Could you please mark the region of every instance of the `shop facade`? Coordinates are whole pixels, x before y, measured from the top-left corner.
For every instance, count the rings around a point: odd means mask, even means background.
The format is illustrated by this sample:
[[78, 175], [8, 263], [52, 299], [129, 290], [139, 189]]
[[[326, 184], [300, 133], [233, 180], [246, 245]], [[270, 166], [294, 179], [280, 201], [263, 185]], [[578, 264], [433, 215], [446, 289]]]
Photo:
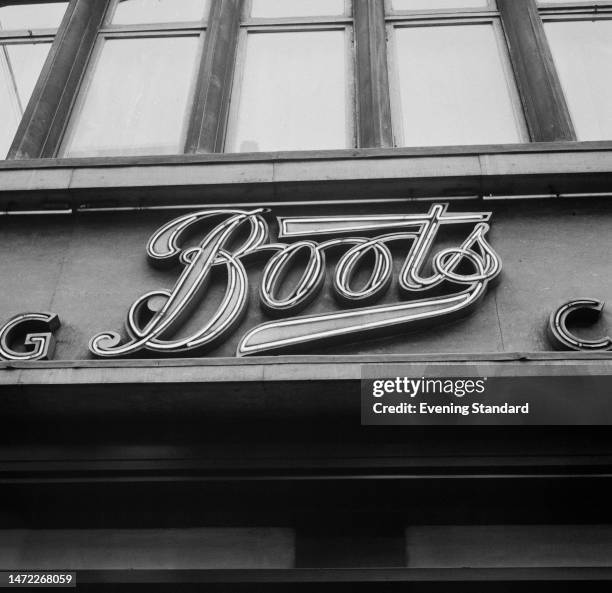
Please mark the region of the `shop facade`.
[[[612, 3], [505, 1], [420, 5], [412, 0], [306, 3], [308, 8], [263, 0], [184, 3], [177, 13], [158, 3], [71, 0], [38, 28], [2, 26], [0, 37], [18, 111], [0, 170], [0, 277], [1, 495], [0, 564], [2, 570], [75, 571], [82, 590], [416, 590], [606, 590], [612, 573], [610, 406], [602, 395], [588, 421], [568, 413], [586, 393], [563, 393], [537, 425], [362, 426], [361, 377], [369, 365], [390, 365], [411, 376], [567, 377], [573, 381], [611, 374], [610, 315], [602, 305], [612, 291], [612, 147], [608, 134], [605, 54]], [[47, 44], [38, 75], [11, 51]], [[575, 48], [587, 42], [591, 70]], [[25, 94], [25, 72], [34, 80]]]

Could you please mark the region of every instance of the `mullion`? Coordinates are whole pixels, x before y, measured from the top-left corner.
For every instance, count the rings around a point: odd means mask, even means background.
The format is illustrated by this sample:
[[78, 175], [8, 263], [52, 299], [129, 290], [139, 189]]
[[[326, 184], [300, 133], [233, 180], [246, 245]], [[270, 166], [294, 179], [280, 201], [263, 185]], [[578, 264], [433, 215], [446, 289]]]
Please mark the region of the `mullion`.
[[384, 2], [377, 0], [354, 0], [353, 9], [355, 44], [357, 112], [357, 140], [359, 148], [376, 147], [393, 147], [393, 135], [387, 52], [387, 46]]
[[185, 153], [204, 153], [223, 152], [224, 147], [233, 78], [243, 4], [243, 0], [211, 0], [205, 37], [197, 77], [195, 96], [191, 111], [184, 150]]
[[542, 20], [535, 0], [497, 0], [502, 22], [508, 45], [510, 56], [531, 138], [534, 142], [575, 141], [576, 136], [567, 105], [544, 30]]

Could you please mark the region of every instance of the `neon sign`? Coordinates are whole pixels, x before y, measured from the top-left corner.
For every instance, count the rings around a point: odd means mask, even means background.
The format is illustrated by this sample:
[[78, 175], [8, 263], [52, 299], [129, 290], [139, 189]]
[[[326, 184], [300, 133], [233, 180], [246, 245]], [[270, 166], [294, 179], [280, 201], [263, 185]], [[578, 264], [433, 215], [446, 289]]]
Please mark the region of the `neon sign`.
[[[253, 258], [267, 256], [259, 293], [262, 308], [275, 319], [250, 329], [239, 341], [237, 357], [308, 350], [333, 341], [348, 341], [407, 330], [468, 313], [484, 295], [489, 284], [501, 271], [501, 260], [486, 240], [491, 213], [449, 213], [445, 204], [434, 204], [427, 214], [308, 217], [282, 217], [278, 219], [278, 242], [272, 242], [264, 210], [216, 210], [196, 212], [173, 220], [154, 233], [147, 245], [147, 255], [154, 266], [180, 265], [183, 269], [173, 289], [149, 292], [135, 301], [128, 311], [126, 326], [128, 338], [125, 342], [115, 331], [101, 333], [90, 340], [90, 350], [96, 357], [109, 358], [128, 356], [144, 351], [165, 355], [204, 353], [226, 339], [233, 333], [247, 311], [249, 290], [248, 263]], [[227, 277], [224, 298], [208, 321], [190, 336], [175, 338], [176, 333], [206, 296], [212, 272], [215, 267], [225, 269]], [[394, 274], [391, 247], [409, 242], [409, 246], [397, 283], [402, 297], [421, 297], [390, 305], [375, 305], [389, 289]], [[313, 315], [299, 315], [320, 293], [326, 281], [330, 280], [335, 298], [345, 310]], [[431, 257], [432, 248], [441, 226], [471, 225], [459, 246], [442, 250]], [[288, 295], [281, 296], [280, 287], [299, 254], [308, 255], [308, 262], [302, 275]], [[356, 271], [368, 255], [373, 256], [373, 270], [365, 286], [356, 289], [354, 282]], [[206, 225], [211, 226], [195, 247], [183, 248], [185, 240]], [[328, 280], [326, 263], [328, 253], [340, 250], [342, 254]], [[427, 296], [441, 285], [453, 287], [451, 292]], [[241, 232], [247, 236], [238, 247], [231, 247]], [[425, 272], [426, 263], [430, 259], [431, 271]]]

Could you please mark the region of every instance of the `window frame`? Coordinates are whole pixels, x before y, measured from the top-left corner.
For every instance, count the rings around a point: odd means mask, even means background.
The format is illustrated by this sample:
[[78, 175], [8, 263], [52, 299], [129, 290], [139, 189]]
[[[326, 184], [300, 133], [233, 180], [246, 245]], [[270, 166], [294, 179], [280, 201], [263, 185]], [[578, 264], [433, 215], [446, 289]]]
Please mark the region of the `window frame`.
[[343, 16], [320, 18], [316, 17], [264, 18], [252, 18], [248, 16], [251, 6], [251, 0], [247, 0], [244, 7], [244, 11], [240, 27], [233, 81], [229, 103], [229, 117], [223, 149], [224, 153], [227, 146], [232, 144], [236, 136], [238, 115], [240, 107], [245, 72], [248, 35], [318, 31], [342, 31], [344, 35], [346, 85], [345, 90], [345, 96], [347, 100], [346, 125], [345, 139], [346, 145], [343, 149], [351, 149], [357, 147], [357, 109], [355, 77], [357, 72], [355, 63], [353, 19], [347, 10], [347, 0], [345, 0], [345, 9], [348, 13]]
[[514, 117], [517, 127], [518, 143], [526, 143], [530, 141], [528, 128], [512, 66], [508, 49], [506, 45], [500, 16], [498, 12], [486, 10], [481, 12], [469, 11], [461, 12], [455, 11], [442, 13], [438, 10], [434, 17], [432, 10], [424, 19], [422, 12], [415, 11], [400, 17], [387, 18], [388, 57], [390, 77], [391, 105], [395, 147], [412, 148], [419, 146], [406, 143], [404, 136], [404, 129], [399, 78], [399, 64], [396, 40], [396, 29], [415, 27], [427, 28], [428, 27], [472, 25], [489, 25], [493, 27], [495, 39], [503, 69], [503, 73]]
[[[198, 46], [195, 59], [196, 63], [190, 84], [189, 97], [186, 106], [181, 133], [180, 146], [184, 147], [189, 133], [190, 113], [195, 99], [196, 81], [204, 50], [207, 29], [208, 15], [199, 22], [193, 21], [184, 21], [138, 24], [112, 24], [111, 20], [118, 3], [122, 0], [110, 0], [96, 39], [93, 45], [87, 66], [84, 71], [79, 86], [74, 94], [73, 104], [58, 143], [56, 154], [59, 158], [75, 158], [65, 154], [76, 125], [79, 116], [83, 109], [88, 92], [101, 57], [104, 46], [108, 40], [119, 39], [198, 37]], [[98, 155], [90, 158], [106, 158]]]

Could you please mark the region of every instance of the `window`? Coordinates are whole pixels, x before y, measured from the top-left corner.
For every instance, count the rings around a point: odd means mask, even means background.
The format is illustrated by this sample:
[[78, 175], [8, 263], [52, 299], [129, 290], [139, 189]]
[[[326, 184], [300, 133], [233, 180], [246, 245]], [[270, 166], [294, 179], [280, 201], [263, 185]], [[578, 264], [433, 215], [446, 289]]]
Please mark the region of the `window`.
[[[600, 7], [595, 8], [594, 3], [572, 2], [575, 7], [563, 6], [562, 10], [548, 11], [544, 14], [545, 30], [576, 132], [578, 140], [604, 140], [612, 138], [612, 22], [612, 7], [608, 12]], [[540, 4], [554, 4], [541, 0]], [[584, 4], [592, 4], [592, 8], [585, 7]]]
[[[507, 54], [498, 17], [467, 15], [463, 10], [457, 11], [455, 7], [471, 6], [469, 0], [456, 1], [440, 0], [427, 4], [419, 0], [392, 0], [390, 15], [403, 15], [390, 21], [390, 61], [392, 65], [395, 143], [405, 146], [462, 145], [497, 143], [514, 143], [526, 140], [526, 132], [519, 100]], [[432, 8], [449, 7], [449, 11], [441, 13], [439, 18], [425, 20], [406, 11], [413, 8], [417, 12], [425, 6]], [[493, 8], [483, 0], [483, 8], [488, 11]]]
[[181, 152], [185, 132], [184, 127], [198, 46], [198, 38], [194, 36], [168, 36], [160, 37], [109, 38], [105, 40], [98, 59], [74, 116], [64, 149], [64, 155], [73, 157], [139, 154], [173, 154]]
[[[353, 121], [352, 61], [350, 18], [344, 15], [346, 8], [343, 0], [321, 1], [254, 0], [247, 5], [241, 35], [241, 50], [233, 90], [229, 132], [225, 149], [229, 152], [242, 152], [347, 148], [354, 146]], [[320, 24], [307, 21], [302, 17], [331, 17], [332, 24]]]
[[48, 54], [51, 44], [65, 12], [68, 2], [57, 2], [28, 4], [0, 2], [0, 110], [3, 120], [0, 130], [0, 158], [7, 154]]
[[[204, 0], [177, 2], [169, 0], [120, 0], [113, 5], [108, 23], [101, 32], [97, 47], [97, 55], [92, 62], [88, 78], [83, 86], [63, 145], [62, 154], [69, 157], [164, 154], [182, 153], [186, 132], [186, 124], [196, 70], [197, 57], [202, 47], [207, 4]], [[160, 26], [162, 19], [180, 23], [168, 31]], [[194, 21], [184, 23], [189, 17]]]

